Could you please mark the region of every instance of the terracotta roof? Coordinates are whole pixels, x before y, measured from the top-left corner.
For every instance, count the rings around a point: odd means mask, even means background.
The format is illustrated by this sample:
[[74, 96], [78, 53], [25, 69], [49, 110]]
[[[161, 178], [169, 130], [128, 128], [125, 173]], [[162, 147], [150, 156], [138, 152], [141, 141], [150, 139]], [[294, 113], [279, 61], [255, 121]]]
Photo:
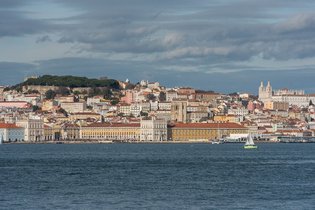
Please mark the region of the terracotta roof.
[[235, 123], [177, 123], [169, 126], [179, 128], [208, 128], [223, 129], [228, 128], [235, 129], [233, 128], [242, 129], [246, 129], [245, 127], [239, 124]]
[[113, 124], [107, 123], [94, 123], [92, 124], [91, 124], [87, 126], [81, 126], [84, 127], [139, 127], [140, 129], [140, 123], [111, 123]]
[[15, 125], [17, 124], [8, 123], [0, 123], [0, 128], [22, 128]]
[[79, 112], [71, 114], [74, 115], [95, 115], [99, 116], [101, 114], [96, 113], [86, 112]]
[[0, 101], [0, 103], [9, 103], [7, 104], [12, 103], [29, 103], [25, 101]]

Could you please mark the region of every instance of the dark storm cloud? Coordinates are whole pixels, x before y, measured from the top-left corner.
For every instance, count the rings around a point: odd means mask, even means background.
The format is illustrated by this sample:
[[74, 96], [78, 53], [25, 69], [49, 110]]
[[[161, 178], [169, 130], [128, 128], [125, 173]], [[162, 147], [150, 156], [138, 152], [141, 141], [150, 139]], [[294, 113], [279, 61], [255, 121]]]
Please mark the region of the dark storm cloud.
[[189, 1], [144, 1], [140, 0], [128, 5], [126, 1], [91, 1], [94, 3], [83, 1], [70, 1], [64, 2], [65, 5], [82, 9], [85, 13], [73, 18], [79, 20], [78, 24], [64, 32], [60, 42], [83, 43], [83, 50], [92, 52], [129, 53], [139, 54], [146, 53], [158, 53], [157, 59], [181, 59], [201, 57], [211, 60], [214, 58], [225, 61], [229, 60], [248, 60], [254, 56], [259, 56], [266, 59], [277, 59], [284, 60], [294, 58], [314, 57], [314, 49], [305, 43], [312, 41], [315, 34], [313, 14], [304, 15], [298, 14], [290, 15], [285, 11], [301, 5], [314, 6], [311, 1], [220, 1], [210, 3], [203, 1], [196, 3]]
[[[242, 0], [193, 1], [189, 0], [135, 0], [131, 1], [125, 0], [48, 0], [44, 1], [73, 12], [71, 16], [49, 19], [42, 18], [32, 19], [20, 7], [35, 1], [0, 1], [0, 38], [4, 36], [21, 36], [27, 34], [37, 34], [36, 43], [48, 42], [74, 45], [78, 52], [85, 53], [89, 55], [103, 55], [104, 59], [76, 58], [53, 59], [39, 62], [38, 71], [45, 73], [50, 73], [99, 76], [106, 75], [115, 78], [123, 79], [130, 77], [135, 80], [145, 79], [160, 80], [171, 86], [171, 82], [178, 85], [185, 83], [189, 85], [203, 85], [212, 84], [220, 86], [225, 90], [232, 89], [229, 84], [236, 84], [235, 88], [240, 89], [244, 82], [252, 78], [256, 84], [256, 73], [278, 78], [285, 72], [292, 76], [296, 76], [291, 71], [287, 71], [279, 66], [274, 66], [272, 71], [264, 71], [252, 61], [258, 58], [272, 61], [285, 62], [294, 59], [303, 59], [315, 57], [315, 48], [313, 44], [315, 40], [315, 2], [311, 0], [266, 0], [262, 1]], [[297, 69], [302, 72], [311, 71], [301, 64]], [[224, 84], [216, 82], [215, 77], [218, 81], [227, 80]], [[246, 73], [241, 77], [238, 72]], [[54, 33], [54, 37], [49, 34]]]
[[[43, 74], [72, 75], [85, 76], [97, 78], [103, 76], [122, 80], [129, 79], [135, 83], [143, 79], [153, 81], [157, 80], [163, 85], [170, 87], [177, 86], [189, 86], [197, 88], [224, 92], [226, 93], [238, 91], [249, 91], [256, 95], [260, 81], [271, 81], [274, 88], [281, 88], [288, 87], [298, 89], [302, 87], [309, 93], [315, 93], [314, 83], [315, 73], [314, 69], [303, 69], [272, 71], [270, 70], [252, 69], [245, 66], [237, 66], [242, 70], [235, 72], [223, 73], [221, 72], [207, 73], [200, 71], [195, 72], [189, 71], [180, 71], [171, 68], [165, 69], [163, 65], [155, 65], [153, 66], [149, 63], [141, 62], [115, 61], [99, 59], [75, 58], [65, 58], [42, 61], [38, 62], [37, 70]], [[234, 68], [234, 66], [224, 65], [226, 66], [215, 66], [221, 68]], [[295, 81], [302, 81], [303, 85], [297, 82]]]
[[6, 36], [6, 37], [15, 36], [22, 36], [28, 34], [33, 34], [40, 33], [44, 31], [48, 31], [51, 30], [51, 26], [48, 22], [43, 20], [31, 19], [26, 17], [27, 12], [13, 10], [3, 11], [0, 10], [0, 38]]
[[3, 85], [10, 85], [15, 84], [22, 81], [24, 77], [29, 76], [34, 73], [34, 71], [36, 68], [36, 66], [32, 64], [25, 63], [7, 62], [0, 62], [0, 73], [1, 75], [0, 80], [0, 84]]

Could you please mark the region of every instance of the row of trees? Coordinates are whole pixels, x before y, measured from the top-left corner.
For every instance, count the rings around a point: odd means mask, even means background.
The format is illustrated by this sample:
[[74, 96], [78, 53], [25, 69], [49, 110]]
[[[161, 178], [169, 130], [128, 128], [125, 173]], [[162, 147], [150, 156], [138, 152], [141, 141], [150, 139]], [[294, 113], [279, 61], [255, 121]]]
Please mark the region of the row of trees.
[[90, 79], [86, 77], [68, 76], [58, 76], [48, 75], [44, 75], [38, 78], [30, 78], [26, 81], [20, 84], [23, 86], [24, 85], [32, 85], [53, 86], [60, 86], [73, 88], [78, 87], [109, 87], [115, 89], [119, 89], [119, 85], [118, 81], [111, 79]]

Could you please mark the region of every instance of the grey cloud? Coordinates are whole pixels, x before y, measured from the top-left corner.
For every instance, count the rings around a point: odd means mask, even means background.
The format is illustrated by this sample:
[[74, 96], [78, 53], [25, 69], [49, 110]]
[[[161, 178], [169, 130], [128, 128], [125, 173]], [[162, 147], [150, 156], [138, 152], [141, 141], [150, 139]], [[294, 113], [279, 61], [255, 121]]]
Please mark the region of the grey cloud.
[[0, 74], [1, 72], [0, 83], [2, 85], [10, 85], [15, 84], [23, 80], [24, 77], [29, 76], [35, 73], [36, 65], [32, 64], [25, 63], [9, 62], [0, 62]]
[[[225, 74], [219, 75], [218, 71], [231, 72], [235, 69], [252, 71], [261, 69], [237, 66], [237, 61], [249, 62], [256, 57], [271, 60], [282, 61], [315, 57], [315, 48], [312, 44], [315, 40], [315, 24], [314, 11], [315, 3], [311, 0], [267, 0], [263, 1], [243, 0], [224, 0], [210, 1], [202, 0], [197, 2], [189, 0], [158, 1], [154, 0], [136, 0], [131, 2], [126, 0], [71, 0], [67, 1], [59, 0], [45, 0], [77, 12], [73, 17], [49, 19], [29, 19], [26, 13], [16, 9], [23, 3], [16, 0], [11, 3], [7, 1], [0, 3], [1, 8], [11, 8], [1, 10], [0, 17], [0, 36], [20, 36], [26, 34], [37, 34], [37, 43], [49, 41], [74, 45], [79, 52], [84, 52], [92, 56], [95, 54], [118, 58], [125, 54], [139, 58], [139, 63], [127, 58], [122, 61], [74, 58], [40, 61], [38, 66], [42, 72], [52, 72], [56, 69], [59, 74], [67, 73], [85, 75], [99, 75], [103, 73], [116, 78], [127, 77], [130, 73], [135, 80], [139, 75], [154, 79], [161, 79], [170, 82], [173, 78], [175, 83], [184, 78], [186, 83], [199, 84], [198, 78], [201, 84], [206, 84], [206, 78], [213, 76], [224, 80]], [[190, 78], [195, 75], [188, 72], [197, 72], [196, 79]], [[54, 33], [54, 39], [50, 38], [50, 32]], [[278, 72], [270, 75], [279, 76]], [[240, 79], [238, 75], [231, 74]]]
[[34, 19], [27, 18], [26, 16], [26, 12], [13, 10], [8, 10], [10, 11], [1, 11], [0, 14], [0, 37], [9, 36], [21, 36], [27, 34], [34, 34], [50, 30], [50, 24], [46, 21]]
[[36, 43], [49, 42], [50, 42], [53, 40], [49, 37], [51, 36], [46, 35], [44, 36], [38, 37], [36, 41]]
[[[133, 82], [137, 82], [143, 79], [147, 79], [151, 81], [158, 81], [162, 84], [169, 87], [178, 86], [190, 86], [196, 88], [219, 91], [227, 93], [237, 91], [249, 91], [257, 95], [257, 89], [261, 80], [270, 80], [275, 88], [280, 88], [287, 87], [301, 89], [305, 89], [308, 93], [315, 92], [313, 79], [315, 75], [314, 69], [307, 69], [303, 68], [292, 70], [279, 69], [271, 71], [251, 68], [244, 66], [238, 66], [238, 71], [226, 73], [218, 72], [214, 72], [206, 73], [202, 71], [179, 71], [171, 68], [165, 69], [163, 65], [158, 64], [154, 65], [144, 62], [116, 61], [98, 59], [76, 58], [65, 58], [63, 59], [56, 59], [43, 61], [39, 61], [37, 71], [43, 74], [51, 73], [49, 74], [69, 75], [67, 74], [92, 77], [96, 77], [106, 76], [117, 79], [124, 80], [128, 78]], [[225, 64], [221, 65], [214, 65], [213, 68], [223, 68], [234, 69], [234, 65]]]
[[[25, 76], [29, 76], [34, 74], [41, 75], [45, 74], [64, 75], [70, 75], [87, 76], [93, 78], [97, 78], [103, 76], [107, 76], [111, 78], [123, 80], [128, 78], [134, 83], [146, 78], [151, 81], [158, 81], [162, 84], [169, 87], [178, 86], [190, 86], [195, 88], [218, 91], [227, 93], [237, 91], [248, 91], [257, 95], [257, 89], [260, 81], [263, 80], [265, 81], [270, 80], [274, 88], [280, 88], [287, 87], [299, 89], [304, 89], [309, 93], [315, 92], [313, 80], [315, 73], [314, 69], [307, 69], [303, 68], [292, 70], [288, 70], [282, 69], [270, 71], [252, 68], [240, 65], [236, 72], [223, 73], [219, 71], [210, 72], [198, 71], [179, 71], [180, 67], [174, 63], [173, 66], [161, 64], [151, 65], [151, 63], [142, 62], [116, 61], [99, 59], [77, 58], [64, 58], [60, 59], [55, 59], [38, 61], [34, 64], [18, 63], [0, 62], [0, 71], [3, 75], [0, 80], [0, 84], [15, 84], [22, 81]], [[226, 64], [220, 65], [213, 65], [212, 68], [221, 69], [235, 69], [235, 65]]]

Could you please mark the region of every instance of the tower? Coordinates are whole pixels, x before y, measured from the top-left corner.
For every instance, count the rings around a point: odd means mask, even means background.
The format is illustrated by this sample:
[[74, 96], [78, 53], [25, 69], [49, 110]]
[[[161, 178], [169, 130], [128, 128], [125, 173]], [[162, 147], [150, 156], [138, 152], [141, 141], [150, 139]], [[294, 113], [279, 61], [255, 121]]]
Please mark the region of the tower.
[[186, 123], [187, 121], [187, 101], [172, 101], [171, 106], [171, 120], [175, 122], [179, 122]]
[[270, 85], [270, 81], [268, 81], [266, 86], [265, 88], [262, 81], [261, 84], [259, 88], [259, 100], [265, 103], [265, 102], [273, 100], [272, 99], [272, 86]]

